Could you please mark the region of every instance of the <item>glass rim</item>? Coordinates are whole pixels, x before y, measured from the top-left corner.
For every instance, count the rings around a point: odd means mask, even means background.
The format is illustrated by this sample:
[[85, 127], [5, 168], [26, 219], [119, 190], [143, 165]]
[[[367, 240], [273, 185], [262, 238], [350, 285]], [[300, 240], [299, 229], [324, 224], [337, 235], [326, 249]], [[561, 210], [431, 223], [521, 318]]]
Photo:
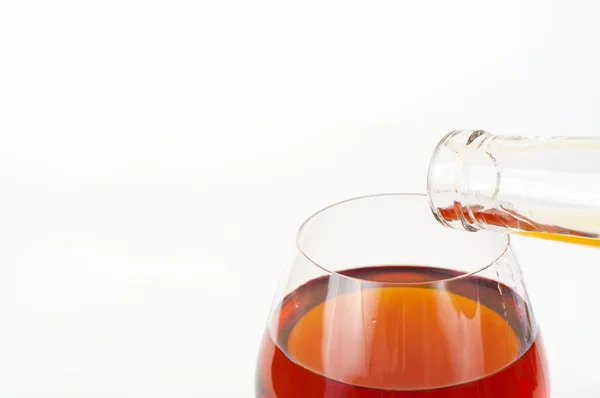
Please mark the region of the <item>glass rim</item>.
[[[312, 258], [302, 246], [300, 240], [305, 227], [318, 216], [333, 208], [347, 203], [371, 198], [382, 197], [420, 197], [429, 203], [428, 195], [423, 193], [405, 192], [393, 192], [391, 193], [382, 193], [363, 195], [339, 201], [322, 208], [311, 215], [300, 225], [296, 234], [296, 247], [303, 257], [312, 264], [328, 274], [341, 278], [362, 282], [385, 285], [411, 286], [429, 285], [456, 281], [479, 274], [491, 267], [499, 260], [506, 255], [511, 247], [511, 238], [509, 234], [500, 232], [480, 231], [456, 231], [456, 233], [465, 233], [470, 234], [479, 233], [492, 234], [504, 240], [502, 247], [497, 256], [490, 256], [494, 259], [485, 262], [482, 266], [470, 271], [460, 272], [460, 274], [452, 277], [440, 279], [414, 282], [401, 282], [377, 281], [350, 276], [328, 268], [320, 264]], [[435, 214], [431, 216], [436, 219]], [[443, 228], [448, 228], [445, 224]]]

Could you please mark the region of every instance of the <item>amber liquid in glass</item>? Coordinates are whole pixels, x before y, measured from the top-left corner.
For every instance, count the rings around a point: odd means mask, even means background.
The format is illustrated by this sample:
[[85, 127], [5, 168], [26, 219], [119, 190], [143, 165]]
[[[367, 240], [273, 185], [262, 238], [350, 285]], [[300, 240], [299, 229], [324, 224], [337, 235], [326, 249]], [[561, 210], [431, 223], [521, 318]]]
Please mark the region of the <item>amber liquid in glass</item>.
[[482, 277], [466, 276], [449, 282], [411, 285], [383, 285], [377, 281], [388, 283], [440, 281], [459, 276], [452, 271], [434, 268], [406, 266], [380, 266], [344, 271], [345, 275], [366, 281], [359, 283], [345, 283], [339, 276], [318, 278], [303, 285], [287, 296], [277, 310], [271, 333], [265, 333], [259, 357], [256, 390], [257, 398], [483, 398], [548, 398], [549, 391], [542, 344], [524, 320], [531, 316], [523, 299], [506, 286]]
[[[463, 207], [461, 212], [469, 223], [472, 223], [474, 219], [481, 224], [504, 227], [514, 230], [516, 234], [537, 238], [589, 246], [600, 247], [600, 239], [595, 235], [556, 226], [538, 223], [526, 217], [508, 209], [501, 208], [503, 210], [492, 209], [484, 210], [479, 206], [467, 208]], [[453, 221], [457, 220], [457, 207], [461, 206], [456, 202], [454, 207], [442, 208], [438, 208], [438, 214], [447, 221]]]

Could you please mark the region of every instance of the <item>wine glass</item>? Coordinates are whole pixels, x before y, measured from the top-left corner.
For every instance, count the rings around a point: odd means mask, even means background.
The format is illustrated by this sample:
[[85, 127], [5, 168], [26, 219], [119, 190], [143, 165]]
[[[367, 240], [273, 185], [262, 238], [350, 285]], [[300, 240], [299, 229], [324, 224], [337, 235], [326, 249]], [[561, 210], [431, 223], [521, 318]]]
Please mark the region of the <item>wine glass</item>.
[[344, 201], [317, 212], [302, 225], [297, 236], [298, 255], [279, 285], [260, 351], [257, 369], [256, 398], [342, 398], [346, 397], [459, 398], [549, 398], [549, 380], [543, 345], [521, 273], [507, 235], [482, 231], [476, 233], [447, 229], [436, 222], [430, 211], [427, 196], [415, 194], [388, 194], [363, 197]]

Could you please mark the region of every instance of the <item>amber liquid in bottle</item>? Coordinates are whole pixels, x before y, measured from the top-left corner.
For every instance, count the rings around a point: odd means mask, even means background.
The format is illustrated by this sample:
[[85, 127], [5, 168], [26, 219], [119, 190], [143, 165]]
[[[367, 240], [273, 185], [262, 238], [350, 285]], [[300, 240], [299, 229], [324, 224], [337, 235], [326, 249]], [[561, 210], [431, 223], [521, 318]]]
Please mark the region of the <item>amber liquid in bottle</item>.
[[456, 215], [462, 213], [467, 221], [472, 223], [474, 219], [477, 223], [505, 228], [519, 235], [543, 239], [596, 247], [600, 247], [600, 240], [596, 235], [572, 229], [540, 223], [532, 220], [526, 217], [508, 209], [489, 209], [485, 210], [480, 206], [475, 206], [468, 208], [462, 207], [460, 213], [456, 211], [460, 204], [455, 203], [454, 207], [438, 208], [437, 214], [447, 222], [457, 221], [460, 218]]
[[[460, 275], [444, 269], [410, 266], [383, 266], [354, 269], [342, 274], [365, 281], [357, 291], [356, 284], [343, 285], [332, 297], [327, 278], [314, 279], [289, 294], [279, 306], [276, 325], [265, 334], [260, 353], [256, 385], [257, 398], [534, 398], [547, 398], [549, 394], [547, 372], [537, 330], [524, 329], [521, 322], [528, 308], [521, 297], [506, 286], [482, 277], [466, 276], [456, 279], [452, 284], [384, 285], [369, 282], [423, 282], [445, 280]], [[354, 330], [343, 322], [348, 319], [361, 319], [367, 326]], [[477, 349], [473, 349], [473, 341], [477, 341]]]

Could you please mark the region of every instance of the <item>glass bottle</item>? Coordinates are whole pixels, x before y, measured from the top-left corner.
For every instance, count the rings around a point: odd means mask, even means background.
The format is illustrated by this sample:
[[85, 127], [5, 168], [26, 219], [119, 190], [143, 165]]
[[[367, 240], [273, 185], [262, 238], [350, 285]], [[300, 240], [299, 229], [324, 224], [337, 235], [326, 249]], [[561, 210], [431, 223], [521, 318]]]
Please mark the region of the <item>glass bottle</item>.
[[455, 130], [446, 135], [435, 149], [428, 172], [428, 192], [431, 210], [439, 222], [446, 226], [469, 231], [486, 230], [515, 233], [542, 238], [596, 246], [600, 247], [600, 138], [586, 137], [527, 137], [494, 135], [482, 130]]

